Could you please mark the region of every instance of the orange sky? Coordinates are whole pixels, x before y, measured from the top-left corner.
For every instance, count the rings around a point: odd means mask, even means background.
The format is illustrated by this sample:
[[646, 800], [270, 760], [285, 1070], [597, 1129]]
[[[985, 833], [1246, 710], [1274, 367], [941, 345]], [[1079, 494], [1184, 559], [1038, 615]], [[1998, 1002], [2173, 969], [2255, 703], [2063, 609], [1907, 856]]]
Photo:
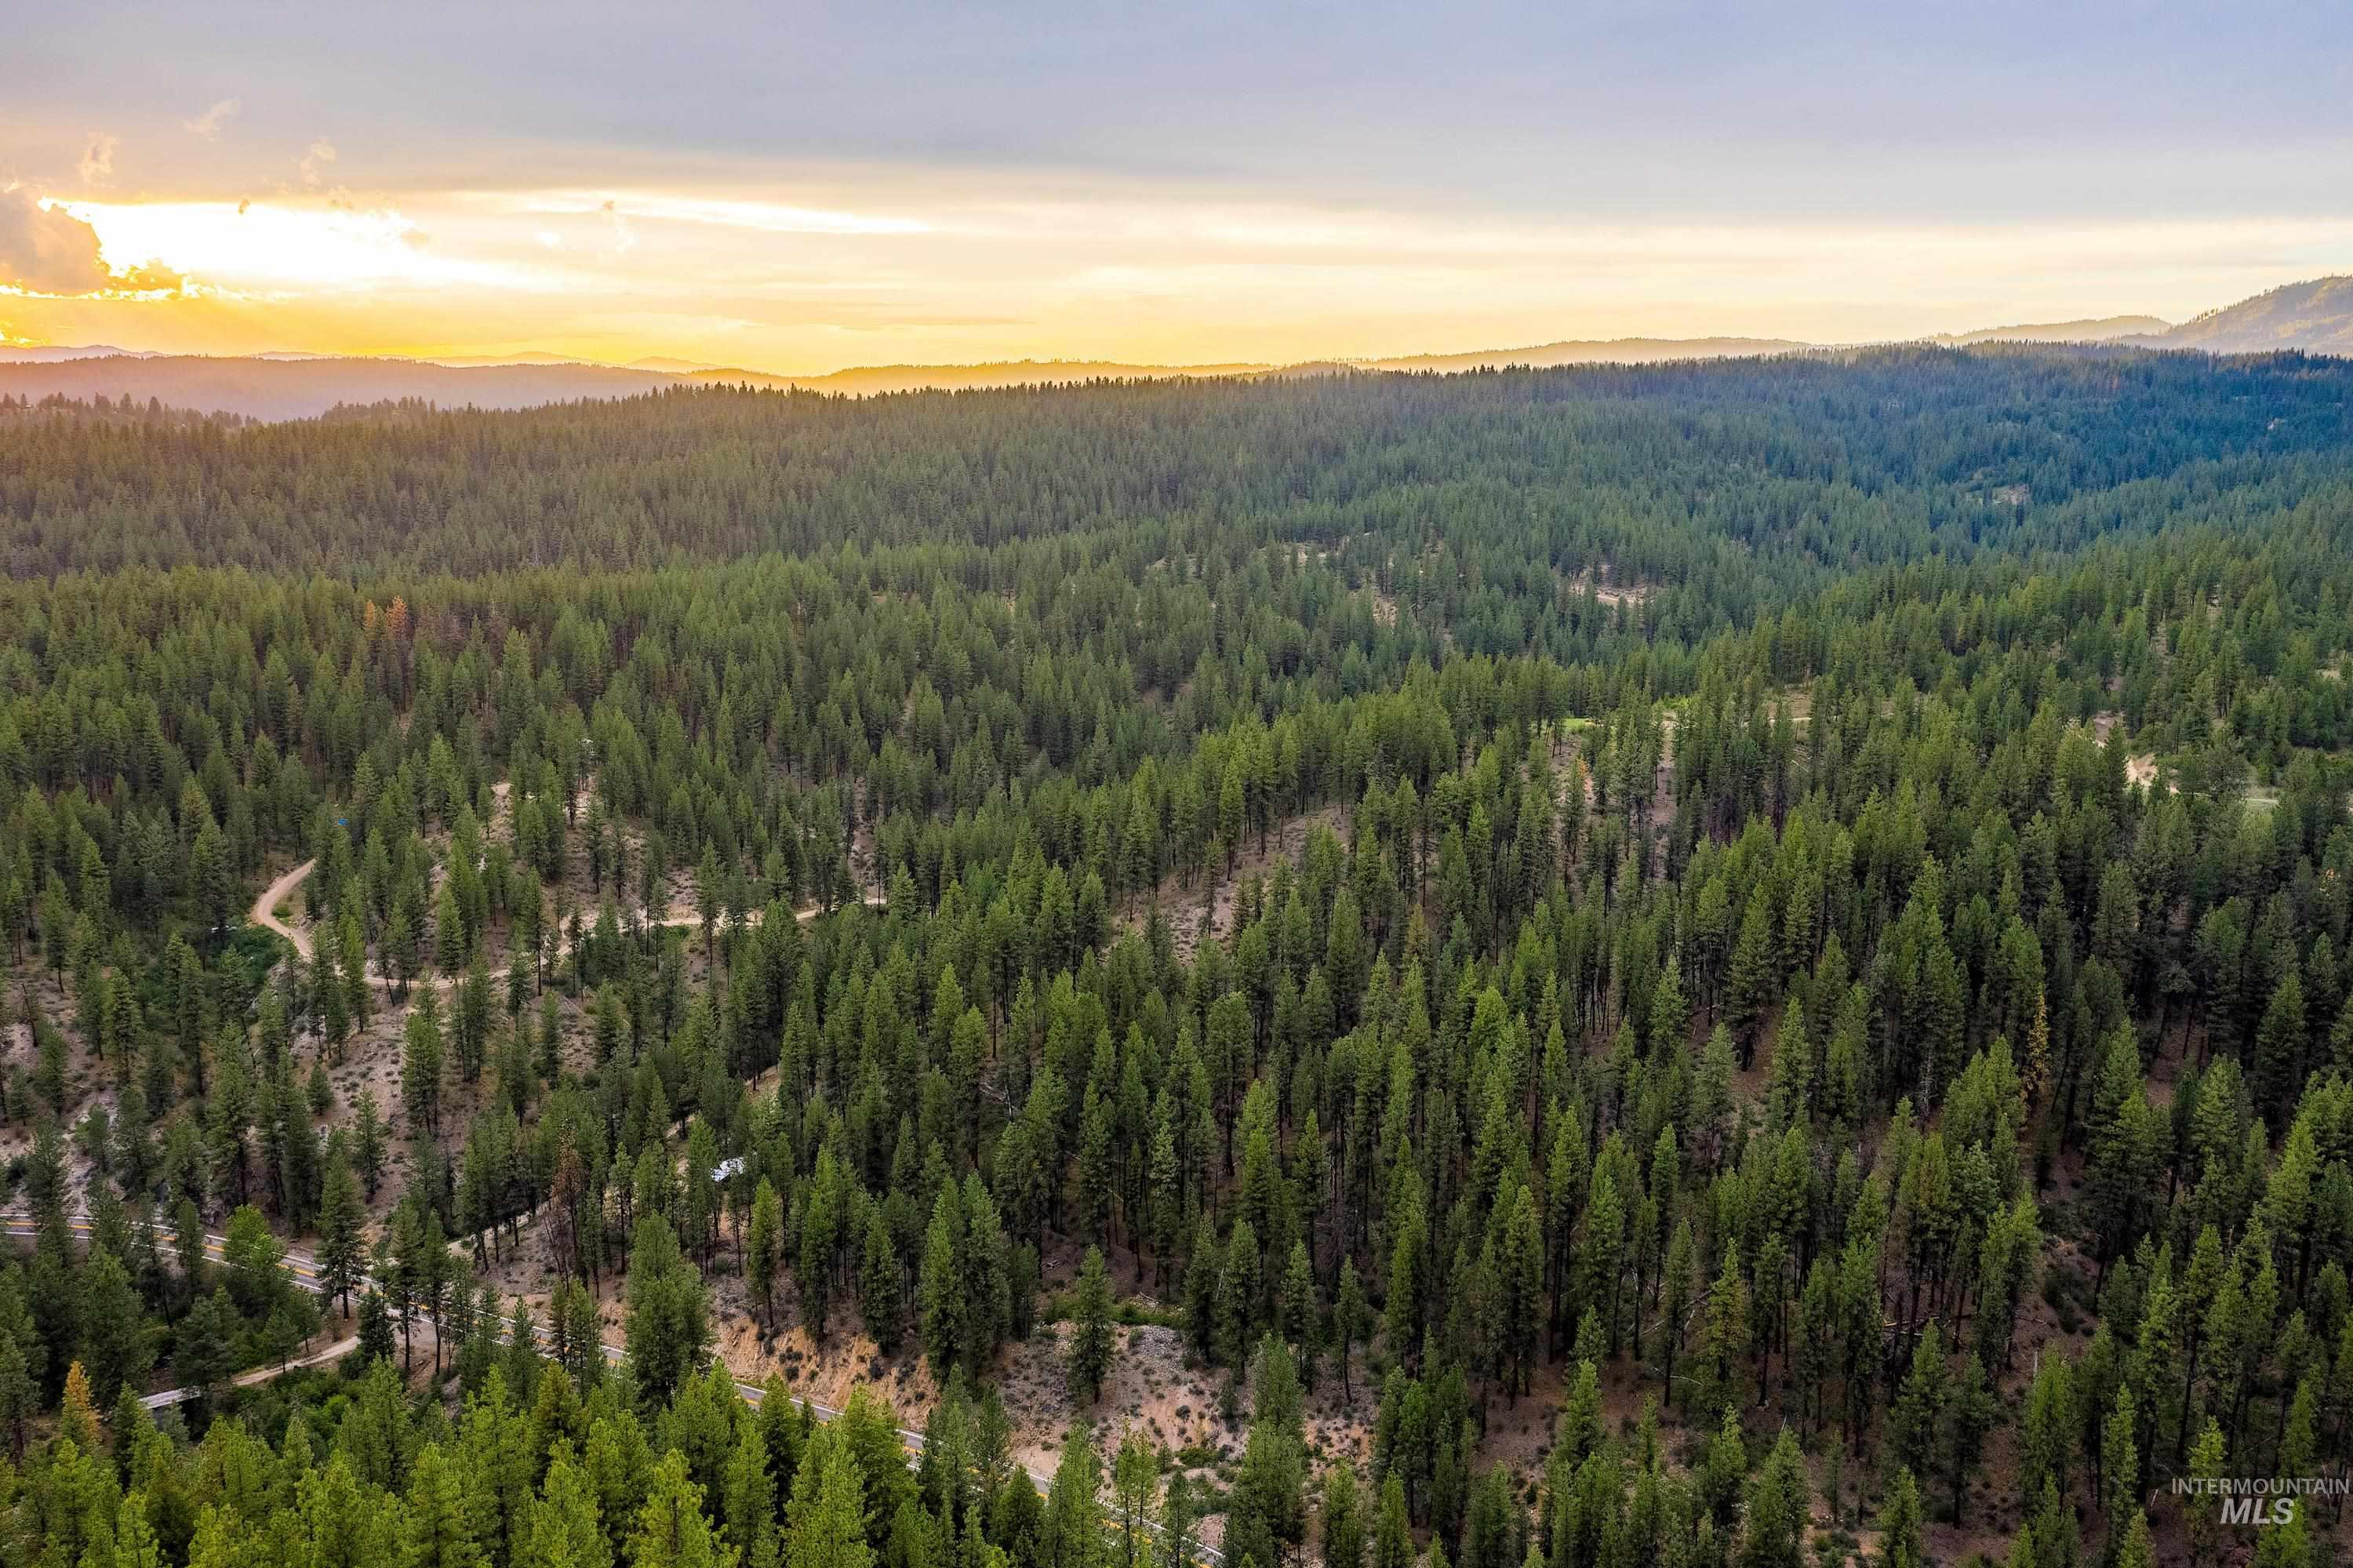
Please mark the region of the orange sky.
[[2297, 279], [2353, 270], [2353, 7], [2315, 0], [2149, 7], [2138, 0], [1984, 0], [1967, 7], [1888, 7], [1875, 0], [1471, 0], [1440, 8], [1335, 0], [1203, 0], [1182, 8], [879, 0], [850, 8], [703, 0], [690, 7], [483, 5], [477, 0], [353, 0], [290, 16], [268, 0], [119, 0], [12, 16], [0, 112], [0, 336], [217, 354], [274, 350], [459, 355], [548, 352], [623, 363], [649, 355], [794, 373], [865, 365], [1068, 356], [1187, 364], [1393, 355], [1615, 336], [1737, 334], [1843, 343], [2137, 312], [2177, 319]]
[[217, 354], [274, 350], [450, 356], [541, 351], [620, 363], [651, 355], [796, 373], [872, 364], [1085, 356], [1163, 364], [1356, 356], [1530, 344], [1565, 337], [1733, 334], [1845, 342], [2138, 310], [2177, 318], [2353, 257], [2353, 223], [2323, 221], [1881, 226], [1463, 224], [1398, 213], [1163, 193], [1071, 192], [998, 201], [953, 190], [765, 192], [571, 189], [405, 193], [396, 203], [302, 194], [243, 200], [50, 196], [49, 217], [89, 225], [111, 279], [84, 293], [0, 293], [0, 323], [12, 339]]

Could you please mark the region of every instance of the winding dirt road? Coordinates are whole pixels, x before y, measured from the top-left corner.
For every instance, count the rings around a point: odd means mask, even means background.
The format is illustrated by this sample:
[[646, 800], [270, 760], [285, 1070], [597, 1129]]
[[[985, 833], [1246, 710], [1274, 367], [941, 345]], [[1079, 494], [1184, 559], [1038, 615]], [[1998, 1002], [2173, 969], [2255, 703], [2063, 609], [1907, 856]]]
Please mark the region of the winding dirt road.
[[[249, 920], [286, 938], [305, 963], [312, 959], [315, 948], [309, 934], [280, 920], [275, 912], [314, 871], [315, 858], [290, 868], [261, 891], [248, 912]], [[701, 926], [700, 915], [680, 913], [675, 906], [661, 919], [650, 923], [664, 927], [691, 928]], [[795, 910], [796, 920], [805, 925], [827, 912], [824, 906], [812, 902]], [[391, 986], [399, 982], [371, 964], [365, 976], [371, 983]], [[431, 979], [418, 975], [409, 982], [455, 986], [458, 977], [444, 976]], [[881, 893], [866, 893], [860, 901], [866, 907], [883, 907], [887, 901]], [[744, 920], [748, 926], [760, 923], [764, 911], [754, 909], [744, 912]], [[490, 979], [502, 980], [507, 972], [504, 967], [490, 971]]]
[[287, 939], [307, 963], [313, 956], [313, 946], [310, 937], [281, 922], [274, 913], [276, 906], [289, 898], [296, 887], [311, 874], [316, 864], [314, 858], [294, 866], [271, 884], [257, 897], [248, 913], [251, 921], [275, 932]]
[[[355, 1333], [281, 1362], [250, 1369], [230, 1379], [231, 1387], [254, 1387], [298, 1369], [338, 1361], [358, 1348]], [[280, 1264], [298, 1287], [322, 1298], [322, 1308], [328, 1292], [314, 1255], [304, 1249], [284, 1246]], [[35, 1215], [0, 1211], [0, 1239], [31, 1240], [40, 1234]], [[145, 1393], [140, 1402], [151, 1410], [195, 1401], [206, 1391], [190, 1385]], [[1189, 1542], [1191, 1561], [1203, 1568], [1224, 1568], [1226, 1559], [1220, 1549], [1198, 1541]], [[911, 1467], [917, 1464], [926, 1444], [923, 1432], [902, 1427], [896, 1433]], [[209, 1263], [226, 1267], [225, 1236], [206, 1231], [203, 1251]], [[765, 1384], [736, 1379], [733, 1386], [748, 1404], [757, 1408], [766, 1393]], [[93, 1229], [86, 1214], [71, 1214], [65, 1221], [74, 1240], [87, 1245]], [[618, 1366], [627, 1361], [627, 1350], [600, 1337], [597, 1348], [607, 1364]], [[535, 1322], [533, 1329], [533, 1340], [552, 1360], [555, 1346], [551, 1328]], [[834, 1420], [841, 1410], [804, 1398], [797, 1402], [820, 1421]], [[1041, 1496], [1051, 1489], [1053, 1476], [1041, 1470], [1026, 1470]], [[415, 1319], [438, 1335], [441, 1326], [432, 1312], [412, 1308]], [[159, 1224], [153, 1228], [157, 1243], [176, 1247], [176, 1234], [170, 1226]], [[495, 1333], [499, 1344], [511, 1342], [511, 1330], [502, 1323]], [[1155, 1537], [1163, 1533], [1160, 1525], [1145, 1520], [1143, 1529]], [[1117, 1520], [1106, 1519], [1107, 1529], [1119, 1529]], [[292, 938], [292, 934], [272, 922], [271, 927]], [[461, 1242], [451, 1242], [453, 1251], [461, 1250]], [[363, 1275], [360, 1284], [364, 1288], [370, 1277]]]
[[[314, 946], [308, 934], [281, 921], [274, 912], [314, 870], [315, 859], [290, 867], [260, 893], [248, 913], [251, 921], [283, 937], [306, 963], [314, 956]], [[280, 1365], [253, 1369], [233, 1380], [237, 1386], [252, 1386], [298, 1368], [339, 1360], [356, 1347], [355, 1336]], [[303, 1289], [323, 1294], [315, 1258], [306, 1252], [288, 1249], [283, 1265]], [[29, 1215], [0, 1214], [0, 1237], [28, 1237], [36, 1234]], [[183, 1387], [149, 1393], [142, 1402], [153, 1408], [186, 1402], [202, 1391]], [[1198, 1542], [1191, 1542], [1191, 1558], [1208, 1568], [1223, 1568], [1224, 1555], [1216, 1548]], [[923, 1434], [902, 1428], [897, 1434], [912, 1466], [923, 1448]], [[745, 1401], [756, 1407], [765, 1391], [761, 1384], [738, 1380], [735, 1386]], [[625, 1359], [624, 1348], [600, 1340], [599, 1348], [607, 1362], [617, 1364]], [[841, 1414], [834, 1408], [804, 1399], [803, 1404], [820, 1420], [830, 1420]], [[656, 924], [667, 927], [700, 926], [700, 916], [673, 914]], [[796, 909], [796, 920], [807, 924], [827, 911], [815, 903]], [[207, 1234], [205, 1251], [216, 1263], [222, 1260], [223, 1238]], [[1041, 1494], [1051, 1488], [1052, 1476], [1032, 1469], [1029, 1477]], [[881, 907], [888, 902], [881, 893], [867, 893], [860, 900], [867, 907]], [[77, 1235], [87, 1238], [89, 1222], [78, 1216], [69, 1221]], [[553, 1346], [549, 1329], [534, 1325], [534, 1339]], [[371, 965], [369, 981], [389, 984], [393, 981]], [[757, 923], [763, 911], [746, 911], [746, 923]], [[1157, 1524], [1143, 1521], [1147, 1533], [1160, 1534]], [[158, 1237], [169, 1237], [169, 1230], [158, 1226]], [[448, 976], [431, 983], [455, 984]], [[432, 1315], [421, 1312], [417, 1315], [430, 1324]], [[493, 979], [504, 976], [504, 969], [493, 972]], [[503, 1343], [508, 1334], [501, 1328], [499, 1337]]]

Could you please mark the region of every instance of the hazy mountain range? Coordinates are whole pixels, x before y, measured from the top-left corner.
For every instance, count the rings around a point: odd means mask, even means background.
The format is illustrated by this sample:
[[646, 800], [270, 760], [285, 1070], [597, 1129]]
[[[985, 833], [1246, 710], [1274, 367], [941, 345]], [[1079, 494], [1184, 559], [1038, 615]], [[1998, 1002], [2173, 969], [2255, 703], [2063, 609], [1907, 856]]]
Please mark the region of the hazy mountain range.
[[[1514, 348], [1342, 362], [1158, 366], [1093, 360], [1025, 360], [987, 365], [861, 366], [818, 376], [783, 376], [658, 356], [622, 366], [594, 364], [541, 353], [433, 359], [342, 357], [288, 352], [227, 357], [156, 355], [106, 345], [0, 347], [0, 395], [22, 397], [107, 396], [273, 419], [315, 417], [339, 405], [414, 398], [446, 406], [518, 408], [576, 399], [625, 397], [677, 386], [723, 383], [866, 396], [923, 388], [964, 389], [1121, 378], [1297, 376], [1368, 371], [1451, 373], [1505, 366], [1669, 361], [1807, 353], [1853, 345], [1728, 336], [1684, 339], [1570, 340]], [[2291, 349], [2353, 356], [2353, 276], [2334, 276], [2287, 285], [2176, 325], [2145, 314], [1997, 327], [1924, 340], [1954, 346], [2002, 343], [2105, 344], [2231, 354]]]
[[2291, 347], [2341, 355], [2353, 355], [2353, 276], [2339, 275], [2284, 286], [2221, 309], [2206, 313], [2161, 334], [2165, 345], [2198, 348], [2215, 353], [2260, 352]]
[[2160, 337], [2175, 329], [2172, 324], [2152, 315], [2123, 315], [2058, 323], [1996, 327], [1953, 334], [1938, 334], [1927, 341], [1953, 346], [2001, 342], [2047, 344], [2115, 341], [2126, 338]]

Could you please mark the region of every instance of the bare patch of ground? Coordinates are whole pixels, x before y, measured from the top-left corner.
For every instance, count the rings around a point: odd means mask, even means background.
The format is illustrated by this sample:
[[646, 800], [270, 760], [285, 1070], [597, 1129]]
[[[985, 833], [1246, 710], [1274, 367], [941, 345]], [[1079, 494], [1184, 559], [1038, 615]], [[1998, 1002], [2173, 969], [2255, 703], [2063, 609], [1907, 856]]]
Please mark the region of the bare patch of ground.
[[1662, 585], [1639, 578], [1618, 580], [1611, 563], [1605, 562], [1561, 579], [1571, 595], [1581, 595], [1589, 591], [1600, 604], [1613, 609], [1622, 605], [1640, 605], [1660, 591]]
[[1177, 951], [1189, 961], [1205, 934], [1221, 940], [1231, 934], [1240, 888], [1251, 876], [1265, 877], [1278, 863], [1295, 863], [1316, 823], [1343, 834], [1351, 814], [1350, 807], [1335, 804], [1286, 819], [1261, 842], [1257, 836], [1248, 834], [1229, 872], [1211, 867], [1187, 887], [1182, 875], [1174, 873], [1164, 878], [1149, 901], [1135, 899], [1117, 917], [1124, 929], [1142, 932], [1155, 903], [1172, 931]]

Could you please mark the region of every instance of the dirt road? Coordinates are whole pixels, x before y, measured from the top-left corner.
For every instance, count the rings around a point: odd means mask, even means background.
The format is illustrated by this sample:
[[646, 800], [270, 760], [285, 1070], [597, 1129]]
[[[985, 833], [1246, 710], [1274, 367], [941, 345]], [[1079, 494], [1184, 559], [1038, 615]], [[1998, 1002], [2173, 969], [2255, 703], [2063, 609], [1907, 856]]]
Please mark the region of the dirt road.
[[[315, 858], [290, 868], [262, 891], [248, 910], [249, 920], [287, 938], [305, 963], [311, 960], [315, 950], [310, 935], [283, 922], [275, 914], [276, 907], [286, 901], [315, 868]], [[671, 908], [663, 919], [652, 923], [666, 927], [698, 927], [701, 923], [699, 916]], [[812, 903], [795, 910], [796, 920], [806, 925], [826, 911], [822, 905]], [[366, 978], [371, 983], [392, 986], [396, 980], [370, 965]], [[881, 893], [867, 893], [860, 901], [868, 907], [882, 907], [887, 901]], [[427, 981], [425, 977], [417, 977], [411, 983], [431, 983], [454, 987], [458, 977], [444, 977]], [[759, 924], [764, 911], [754, 909], [744, 912], [745, 924]], [[502, 980], [507, 970], [503, 968], [490, 971], [491, 980]]]
[[309, 937], [281, 922], [274, 913], [277, 906], [291, 896], [293, 891], [315, 868], [315, 860], [310, 860], [291, 868], [266, 888], [257, 898], [248, 914], [250, 920], [285, 938], [306, 962], [313, 956], [313, 946]]

